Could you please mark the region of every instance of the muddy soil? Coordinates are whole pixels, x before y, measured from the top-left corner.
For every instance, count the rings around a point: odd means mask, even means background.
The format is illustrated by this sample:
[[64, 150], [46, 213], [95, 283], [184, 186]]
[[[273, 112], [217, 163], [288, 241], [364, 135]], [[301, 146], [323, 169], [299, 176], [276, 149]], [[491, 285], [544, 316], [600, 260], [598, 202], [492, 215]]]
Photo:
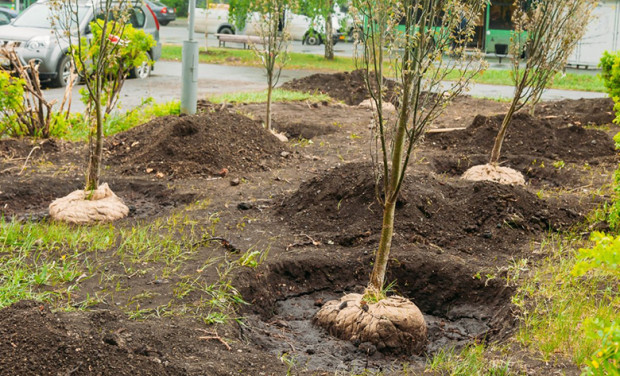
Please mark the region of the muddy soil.
[[[274, 106], [275, 125], [294, 139], [283, 145], [242, 113], [259, 120], [265, 107], [258, 105], [212, 108], [201, 115], [159, 119], [106, 140], [106, 164], [103, 181], [113, 182], [110, 187], [134, 209], [133, 217], [114, 225], [127, 227], [180, 212], [189, 222], [206, 226], [216, 213], [215, 235], [225, 238], [239, 250], [270, 249], [266, 262], [256, 269], [244, 267], [234, 273], [231, 282], [250, 305], [243, 306], [244, 325], [206, 325], [202, 320], [173, 311], [172, 301], [189, 308], [206, 297], [195, 291], [179, 299], [174, 291], [188, 278], [208, 285], [219, 278], [216, 269], [205, 269], [212, 258], [235, 260], [238, 256], [219, 243], [199, 245], [175, 273], [158, 264], [136, 265], [139, 272], [130, 274], [111, 248], [104, 258], [106, 271], [118, 276], [107, 282], [104, 270], [94, 270], [94, 276], [77, 283], [71, 294], [74, 302], [115, 290], [87, 311], [51, 312], [45, 304], [24, 301], [0, 310], [0, 368], [11, 374], [77, 374], [258, 375], [360, 373], [365, 369], [399, 375], [405, 362], [412, 372], [423, 373], [426, 357], [394, 357], [330, 337], [309, 322], [323, 302], [347, 292], [360, 291], [366, 285], [380, 229], [380, 206], [375, 198], [375, 178], [369, 165], [370, 111], [338, 104], [279, 103]], [[592, 107], [571, 102], [550, 103], [541, 116], [518, 115], [504, 150], [504, 161], [530, 174], [525, 188], [459, 181], [457, 174], [467, 165], [484, 159], [503, 104], [474, 98], [459, 98], [441, 119], [443, 128], [468, 127], [463, 131], [429, 135], [416, 154], [399, 203], [392, 256], [387, 281], [395, 281], [395, 291], [413, 300], [425, 314], [429, 327], [428, 354], [474, 342], [507, 341], [516, 328], [517, 315], [510, 301], [515, 286], [506, 279], [519, 260], [526, 260], [525, 267], [545, 256], [537, 243], [549, 232], [561, 231], [579, 224], [585, 214], [605, 199], [591, 194], [604, 182], [608, 183], [617, 164], [611, 137], [615, 132], [581, 127], [573, 120]], [[40, 146], [26, 161], [35, 144], [29, 141], [4, 140], [0, 141], [0, 215], [22, 219], [44, 211], [52, 197], [63, 195], [81, 186], [84, 144], [55, 142]], [[532, 354], [517, 349], [511, 361], [513, 371], [532, 375], [557, 372], [577, 376], [580, 369], [561, 359], [543, 364]], [[141, 320], [129, 319], [126, 307], [133, 298], [148, 293], [139, 303], [146, 316]], [[574, 118], [557, 121], [568, 111]], [[560, 159], [566, 164], [560, 168], [552, 165]], [[539, 193], [548, 189], [556, 193], [549, 196]]]

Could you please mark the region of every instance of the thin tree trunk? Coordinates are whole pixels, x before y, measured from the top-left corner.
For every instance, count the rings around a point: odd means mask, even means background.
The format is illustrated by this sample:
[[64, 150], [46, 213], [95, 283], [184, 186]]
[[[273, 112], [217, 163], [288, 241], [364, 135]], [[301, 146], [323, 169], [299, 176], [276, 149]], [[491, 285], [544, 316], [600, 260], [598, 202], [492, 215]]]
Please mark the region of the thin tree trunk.
[[[326, 33], [325, 40], [325, 59], [330, 60], [334, 60], [334, 43], [333, 38], [332, 15], [332, 11], [330, 7], [329, 13], [325, 19], [325, 29]], [[331, 0], [328, 5], [332, 7]]]
[[397, 188], [399, 180], [404, 168], [402, 160], [404, 149], [407, 123], [406, 110], [402, 108], [397, 133], [395, 139], [392, 160], [392, 167], [390, 176], [383, 177], [390, 180], [385, 195], [386, 199], [384, 208], [382, 228], [380, 241], [370, 279], [370, 287], [375, 289], [375, 291], [381, 291], [385, 280], [385, 275], [390, 253], [393, 234], [395, 209], [398, 195]]
[[380, 241], [378, 250], [376, 255], [372, 273], [370, 279], [370, 287], [379, 292], [383, 286], [385, 278], [393, 234], [395, 209], [396, 205], [396, 200], [385, 202], [383, 217], [383, 221]]
[[520, 91], [514, 98], [508, 111], [503, 119], [500, 129], [495, 139], [494, 145], [492, 149], [489, 164], [497, 164], [499, 160], [502, 147], [508, 127], [516, 108], [518, 100], [520, 96]]
[[271, 126], [271, 111], [272, 93], [273, 89], [272, 85], [272, 81], [271, 76], [268, 80], [268, 89], [267, 98], [266, 119], [266, 128], [271, 131], [272, 127]]
[[103, 114], [101, 108], [101, 83], [97, 81], [97, 89], [96, 98], [94, 102], [96, 114], [96, 137], [94, 150], [91, 149], [87, 178], [86, 190], [94, 190], [98, 188], [101, 163], [102, 159], [103, 139]]

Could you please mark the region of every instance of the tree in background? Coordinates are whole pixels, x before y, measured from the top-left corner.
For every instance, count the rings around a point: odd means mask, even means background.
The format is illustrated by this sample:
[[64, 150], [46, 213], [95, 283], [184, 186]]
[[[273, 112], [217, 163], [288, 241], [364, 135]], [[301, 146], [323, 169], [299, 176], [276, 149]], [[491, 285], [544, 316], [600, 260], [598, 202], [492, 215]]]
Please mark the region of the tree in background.
[[333, 36], [334, 32], [333, 28], [334, 6], [346, 6], [350, 2], [347, 0], [300, 0], [300, 8], [303, 14], [311, 18], [313, 22], [323, 21], [324, 23], [325, 38], [323, 40], [325, 47], [325, 58], [332, 61], [334, 57], [334, 45]]
[[553, 80], [554, 76], [565, 68], [568, 59], [585, 32], [598, 1], [592, 0], [515, 0], [513, 16], [515, 29], [511, 39], [510, 52], [512, 59], [512, 78], [515, 90], [509, 109], [503, 120], [495, 140], [488, 165], [473, 167], [462, 176], [466, 179], [475, 180], [495, 180], [508, 183], [523, 183], [523, 178], [518, 172], [498, 166], [502, 146], [511, 120], [514, 114], [528, 104], [535, 106], [539, 101], [544, 90]]
[[[398, 339], [389, 345], [379, 342], [378, 346], [396, 346], [406, 351], [419, 353], [423, 351], [426, 335], [426, 327], [423, 316], [417, 307], [406, 299], [398, 297], [386, 297], [385, 278], [393, 234], [396, 203], [405, 178], [412, 151], [427, 129], [451, 100], [464, 90], [472, 77], [485, 67], [480, 54], [469, 55], [463, 50], [474, 35], [474, 20], [478, 19], [486, 0], [354, 0], [353, 5], [357, 14], [357, 23], [363, 25], [363, 50], [359, 62], [364, 73], [367, 88], [373, 104], [375, 130], [377, 143], [375, 159], [379, 173], [377, 177], [379, 196], [383, 209], [383, 225], [369, 284], [364, 295], [352, 294], [325, 304], [316, 317], [318, 323], [340, 338], [374, 342], [379, 338]], [[389, 92], [383, 74], [385, 66], [390, 67], [399, 89], [396, 93]], [[388, 99], [396, 106], [395, 116], [386, 116]], [[449, 82], [444, 81], [448, 75], [457, 75], [456, 79]], [[391, 324], [379, 323], [380, 320], [388, 320]]]
[[256, 17], [256, 31], [260, 39], [259, 43], [251, 43], [251, 47], [265, 70], [267, 78], [267, 96], [265, 128], [272, 130], [271, 108], [272, 100], [272, 93], [279, 80], [281, 72], [288, 59], [287, 49], [289, 44], [290, 38], [287, 28], [287, 20], [286, 13], [295, 7], [295, 0], [232, 0], [230, 3], [229, 14], [236, 22], [237, 27], [242, 28], [250, 17]]

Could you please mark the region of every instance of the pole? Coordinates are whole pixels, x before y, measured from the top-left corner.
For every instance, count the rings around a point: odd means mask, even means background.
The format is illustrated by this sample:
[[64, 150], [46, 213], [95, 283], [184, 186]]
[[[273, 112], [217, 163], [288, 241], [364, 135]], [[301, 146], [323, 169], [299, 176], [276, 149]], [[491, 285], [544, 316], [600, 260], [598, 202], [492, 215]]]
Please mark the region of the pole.
[[182, 55], [182, 83], [181, 106], [181, 113], [188, 114], [195, 114], [197, 105], [198, 64], [198, 42], [194, 40], [194, 33], [196, 0], [190, 0], [189, 5], [189, 27], [188, 40], [183, 42]]

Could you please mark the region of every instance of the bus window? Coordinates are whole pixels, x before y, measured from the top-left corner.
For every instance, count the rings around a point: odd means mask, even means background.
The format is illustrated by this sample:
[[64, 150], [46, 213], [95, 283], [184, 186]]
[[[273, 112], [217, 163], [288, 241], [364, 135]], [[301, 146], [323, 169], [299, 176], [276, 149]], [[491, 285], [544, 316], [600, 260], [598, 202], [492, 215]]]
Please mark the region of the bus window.
[[509, 3], [500, 3], [498, 4], [491, 4], [490, 8], [490, 12], [489, 29], [502, 30], [513, 30], [512, 15], [515, 7]]

